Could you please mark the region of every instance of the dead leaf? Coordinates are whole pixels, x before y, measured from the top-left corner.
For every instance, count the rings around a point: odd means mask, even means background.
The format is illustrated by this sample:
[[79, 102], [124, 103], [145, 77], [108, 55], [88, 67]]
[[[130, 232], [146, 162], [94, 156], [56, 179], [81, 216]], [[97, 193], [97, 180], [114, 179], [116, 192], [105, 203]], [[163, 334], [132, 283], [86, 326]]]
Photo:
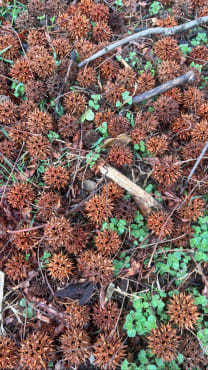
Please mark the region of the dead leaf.
[[121, 142], [122, 144], [127, 145], [131, 142], [131, 137], [129, 135], [125, 134], [121, 134], [119, 135], [115, 138], [110, 138], [105, 140], [105, 141], [101, 147], [101, 148], [105, 148], [110, 147], [115, 143], [117, 142]]
[[126, 275], [127, 276], [133, 276], [139, 273], [140, 273], [141, 267], [141, 263], [136, 261], [137, 260], [134, 260], [131, 262], [131, 266], [129, 270]]
[[68, 286], [63, 289], [59, 290], [55, 293], [55, 295], [61, 298], [68, 298], [66, 297], [73, 299], [79, 299], [80, 306], [81, 305], [83, 305], [88, 302], [93, 292], [94, 288], [93, 284], [91, 282], [87, 281], [86, 281], [82, 283], [76, 283], [68, 285]]

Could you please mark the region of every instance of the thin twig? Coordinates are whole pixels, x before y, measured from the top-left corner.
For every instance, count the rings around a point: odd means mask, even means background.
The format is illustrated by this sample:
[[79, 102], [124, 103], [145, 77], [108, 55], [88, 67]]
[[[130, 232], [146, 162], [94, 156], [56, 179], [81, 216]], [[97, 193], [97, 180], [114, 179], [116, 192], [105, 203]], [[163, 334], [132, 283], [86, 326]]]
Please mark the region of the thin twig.
[[183, 193], [190, 180], [199, 164], [202, 159], [208, 148], [208, 142], [207, 142], [204, 147], [199, 156], [192, 169], [180, 193], [181, 194]]
[[134, 96], [132, 100], [132, 104], [136, 104], [140, 103], [145, 100], [152, 98], [155, 96], [165, 92], [171, 89], [180, 85], [184, 85], [186, 83], [190, 83], [194, 82], [195, 76], [193, 71], [188, 71], [188, 72], [174, 79], [170, 80], [167, 82], [153, 89], [143, 93], [138, 96]]
[[178, 26], [170, 27], [160, 27], [150, 28], [140, 32], [138, 32], [123, 39], [112, 43], [99, 51], [92, 55], [88, 58], [79, 63], [78, 65], [79, 69], [88, 63], [102, 56], [115, 49], [128, 43], [133, 40], [155, 34], [161, 34], [167, 36], [173, 35], [177, 33], [186, 31], [196, 26], [202, 25], [203, 24], [208, 23], [208, 16], [204, 16], [206, 17], [201, 17], [189, 22], [182, 24]]

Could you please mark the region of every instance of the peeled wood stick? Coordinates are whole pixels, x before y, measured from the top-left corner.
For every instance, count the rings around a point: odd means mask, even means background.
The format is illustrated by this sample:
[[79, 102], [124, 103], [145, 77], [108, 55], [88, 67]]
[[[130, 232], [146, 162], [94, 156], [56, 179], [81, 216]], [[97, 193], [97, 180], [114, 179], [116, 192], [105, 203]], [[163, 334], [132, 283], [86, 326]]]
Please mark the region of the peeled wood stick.
[[0, 335], [4, 334], [3, 324], [2, 319], [2, 303], [4, 295], [3, 293], [4, 287], [4, 281], [5, 275], [3, 271], [0, 271]]
[[195, 76], [193, 71], [188, 71], [188, 72], [182, 75], [163, 84], [153, 89], [143, 93], [137, 96], [134, 96], [132, 100], [132, 104], [137, 104], [143, 101], [151, 98], [155, 96], [165, 92], [173, 88], [186, 83], [190, 83], [194, 82]]
[[146, 192], [139, 186], [134, 183], [121, 173], [119, 171], [112, 167], [107, 165], [107, 166], [100, 167], [100, 173], [110, 179], [116, 183], [121, 187], [130, 193], [134, 199], [139, 209], [143, 215], [147, 215], [151, 213], [151, 208], [159, 209], [163, 208], [162, 207], [150, 194]]
[[167, 36], [173, 35], [177, 33], [186, 31], [192, 28], [201, 24], [203, 24], [208, 23], [208, 16], [204, 16], [206, 17], [201, 17], [194, 20], [177, 26], [171, 27], [159, 27], [149, 28], [140, 32], [134, 33], [136, 34], [131, 35], [126, 38], [112, 43], [94, 54], [89, 57], [78, 64], [78, 67], [82, 67], [88, 63], [104, 55], [113, 50], [130, 42], [130, 41], [151, 35], [155, 34], [159, 34]]

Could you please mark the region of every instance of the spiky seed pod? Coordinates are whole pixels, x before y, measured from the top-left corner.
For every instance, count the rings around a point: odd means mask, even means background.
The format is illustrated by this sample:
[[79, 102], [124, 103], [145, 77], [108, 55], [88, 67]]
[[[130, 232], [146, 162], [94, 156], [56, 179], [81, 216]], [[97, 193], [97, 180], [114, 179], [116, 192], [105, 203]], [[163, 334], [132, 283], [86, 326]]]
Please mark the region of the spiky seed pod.
[[10, 280], [15, 281], [22, 281], [28, 278], [28, 274], [31, 270], [32, 268], [29, 262], [25, 260], [25, 254], [15, 253], [7, 260], [4, 270], [6, 275], [8, 276]]
[[208, 120], [208, 102], [206, 102], [202, 104], [198, 107], [197, 114], [202, 118]]
[[19, 358], [18, 348], [15, 342], [10, 338], [6, 336], [1, 335], [0, 338], [0, 369], [4, 370], [7, 369], [13, 369], [17, 367], [18, 365], [18, 356]]
[[102, 195], [106, 197], [107, 198], [111, 198], [113, 201], [119, 199], [123, 197], [124, 193], [124, 191], [120, 186], [113, 182], [108, 182], [102, 189]]
[[28, 58], [32, 71], [39, 77], [43, 79], [44, 79], [55, 73], [57, 66], [54, 58], [50, 54], [47, 49], [41, 46], [36, 45], [30, 48], [27, 53]]
[[[14, 159], [17, 147], [16, 147], [15, 143], [12, 142], [6, 139], [4, 139], [4, 140], [0, 142], [0, 151], [3, 155], [5, 158], [10, 159]], [[4, 159], [1, 155], [0, 157], [0, 163], [3, 163], [4, 161]]]
[[[40, 238], [40, 236], [37, 230], [33, 230], [29, 231], [24, 231], [14, 234], [12, 241], [16, 249], [25, 252], [27, 252], [32, 249], [36, 247], [38, 247], [38, 241]], [[20, 231], [22, 229], [29, 229], [30, 227], [30, 225], [24, 224], [20, 227]]]
[[103, 255], [106, 256], [110, 256], [118, 252], [118, 251], [121, 246], [121, 241], [118, 235], [115, 231], [109, 230], [104, 230], [103, 232], [99, 231], [95, 239], [95, 245], [98, 251], [99, 252]]
[[34, 46], [36, 45], [41, 46], [45, 46], [47, 45], [47, 41], [46, 36], [44, 30], [40, 29], [30, 29], [28, 33], [27, 40], [29, 46]]
[[197, 64], [202, 64], [206, 63], [206, 62], [208, 58], [208, 48], [205, 46], [199, 45], [192, 49], [191, 54], [190, 52], [189, 57], [193, 59]]
[[[200, 154], [203, 149], [204, 144], [201, 142], [190, 141], [190, 142], [184, 145], [183, 150], [181, 154], [183, 159], [184, 160], [186, 161], [191, 158], [193, 159], [197, 159], [198, 158]], [[204, 161], [202, 157], [201, 163], [205, 162]]]
[[115, 84], [110, 82], [111, 81], [107, 81], [107, 83], [104, 88], [105, 94], [106, 95], [104, 95], [107, 102], [112, 105], [112, 104], [115, 105], [117, 101], [123, 102], [122, 101], [122, 93], [126, 91], [125, 86], [119, 86]]
[[70, 36], [75, 40], [75, 39], [86, 38], [91, 28], [89, 20], [86, 16], [82, 14], [77, 12], [76, 14], [69, 19], [68, 24], [68, 29], [66, 29], [70, 32]]
[[[68, 31], [69, 25], [69, 20], [73, 14], [74, 15], [75, 15], [73, 11], [72, 14], [67, 14], [69, 13], [65, 12], [60, 14], [59, 15], [57, 19], [57, 23], [60, 31]], [[71, 7], [71, 9], [72, 9], [76, 7]]]
[[69, 55], [72, 49], [72, 45], [68, 39], [63, 37], [61, 37], [54, 40], [52, 40], [51, 44], [52, 44], [58, 57], [58, 58], [63, 59], [65, 56]]
[[25, 121], [19, 121], [14, 124], [13, 127], [9, 127], [7, 130], [8, 130], [9, 137], [15, 145], [21, 145], [27, 141], [29, 134], [29, 132], [25, 130], [28, 129], [25, 127], [26, 125]]
[[120, 116], [114, 116], [113, 118], [109, 120], [108, 125], [108, 131], [111, 137], [116, 137], [119, 135], [124, 133], [128, 133], [128, 132], [130, 128], [130, 123], [127, 119], [127, 118]]
[[116, 165], [117, 167], [121, 167], [124, 165], [131, 165], [133, 161], [133, 154], [131, 150], [126, 146], [121, 143], [115, 143], [117, 144], [113, 144], [108, 154], [108, 160], [112, 163]]
[[107, 333], [111, 332], [115, 328], [120, 312], [118, 308], [117, 303], [115, 302], [108, 301], [103, 308], [99, 305], [98, 304], [94, 305], [93, 310], [93, 321], [94, 325], [98, 327], [99, 329], [103, 329], [105, 333]]
[[97, 127], [101, 126], [103, 122], [105, 122], [109, 123], [113, 118], [114, 117], [115, 117], [114, 113], [110, 111], [102, 111], [104, 112], [100, 111], [102, 112], [97, 112], [95, 113], [95, 117], [94, 121], [96, 126]]
[[29, 14], [28, 10], [25, 11], [20, 13], [16, 19], [15, 21], [15, 25], [17, 29], [19, 32], [30, 29], [31, 28], [37, 26], [37, 21], [36, 17], [35, 17], [30, 14]]
[[86, 207], [87, 215], [90, 221], [94, 223], [100, 224], [107, 219], [112, 216], [112, 214], [113, 204], [111, 199], [108, 199], [102, 195], [96, 195], [93, 197], [88, 201], [87, 200]]
[[95, 4], [92, 0], [81, 0], [77, 6], [78, 7], [76, 7], [79, 12], [83, 14], [87, 15], [88, 18], [90, 18], [91, 11], [92, 9]]
[[112, 81], [112, 80], [116, 79], [119, 70], [119, 66], [118, 63], [110, 59], [103, 63], [100, 67], [100, 73], [102, 78], [107, 81], [108, 80]]
[[33, 333], [29, 335], [28, 335], [26, 339], [22, 342], [20, 350], [20, 356], [21, 354], [20, 363], [21, 365], [30, 370], [34, 369], [41, 370], [47, 367], [47, 361], [50, 357], [53, 351], [52, 338], [47, 335], [48, 334], [38, 333]]
[[67, 184], [69, 179], [69, 175], [64, 167], [60, 166], [55, 166], [51, 165], [53, 166], [48, 166], [44, 174], [44, 176], [43, 178], [46, 184], [51, 187], [59, 190], [66, 187]]
[[50, 276], [53, 280], [59, 280], [61, 281], [66, 279], [71, 275], [73, 274], [73, 264], [71, 260], [65, 255], [64, 255], [61, 253], [54, 253], [47, 266], [47, 270]]
[[2, 50], [8, 48], [8, 49], [4, 51], [3, 57], [6, 59], [13, 60], [16, 58], [17, 58], [19, 50], [19, 42], [17, 38], [11, 33], [10, 32], [8, 33], [1, 32], [0, 35], [0, 50]]
[[196, 123], [191, 131], [192, 140], [196, 141], [197, 142], [206, 142], [208, 139], [208, 120], [204, 119], [197, 123]]
[[93, 54], [95, 47], [95, 46], [91, 41], [82, 39], [77, 40], [79, 41], [75, 41], [74, 45], [75, 45], [74, 47], [77, 51], [81, 60], [88, 58], [89, 56]]
[[159, 211], [148, 216], [147, 221], [147, 225], [148, 229], [153, 231], [157, 237], [158, 236], [161, 239], [165, 238], [167, 235], [171, 235], [171, 234], [173, 230], [173, 223], [171, 218], [168, 218], [168, 216], [165, 212]]
[[154, 101], [154, 113], [158, 120], [164, 124], [167, 124], [172, 122], [179, 114], [179, 106], [177, 102], [173, 99], [167, 96], [166, 96], [163, 95], [159, 97], [155, 103]]
[[192, 14], [193, 10], [193, 5], [192, 0], [175, 0], [174, 5], [172, 9], [173, 15], [177, 17], [186, 18], [190, 18]]
[[173, 0], [162, 0], [160, 1], [163, 6], [167, 8], [167, 7], [171, 7], [170, 6], [173, 2]]
[[38, 216], [42, 219], [47, 219], [47, 220], [53, 216], [57, 212], [61, 205], [61, 198], [59, 194], [53, 193], [51, 190], [50, 192], [46, 192], [42, 193], [38, 199], [37, 208]]
[[162, 96], [164, 96], [169, 97], [176, 101], [178, 104], [182, 104], [183, 100], [183, 98], [181, 90], [178, 88], [173, 88], [162, 94]]
[[201, 7], [198, 9], [198, 16], [201, 17], [208, 16], [208, 8], [206, 5]]
[[82, 253], [78, 259], [78, 269], [82, 274], [83, 278], [87, 278], [88, 279], [95, 284], [101, 284], [104, 286], [108, 285], [113, 279], [113, 265], [110, 259], [106, 258], [104, 258], [101, 254], [97, 254], [93, 251], [89, 250], [87, 250]]
[[90, 307], [86, 305], [82, 306], [77, 302], [70, 302], [67, 306], [65, 311], [64, 312], [64, 323], [68, 328], [75, 329], [80, 328], [80, 329], [85, 327], [89, 324], [91, 316], [90, 313]]
[[65, 361], [67, 361], [73, 366], [77, 366], [77, 367], [82, 363], [86, 361], [90, 355], [90, 343], [90, 339], [86, 331], [78, 328], [72, 329], [67, 328], [64, 334], [62, 334], [60, 338], [61, 344], [61, 349], [63, 350], [64, 356]]
[[67, 7], [67, 1], [65, 0], [48, 0], [46, 4], [46, 13], [49, 17], [57, 16], [57, 14], [59, 14], [65, 11], [66, 11]]
[[[27, 124], [25, 124], [25, 121], [27, 121], [29, 115], [33, 112], [37, 110], [38, 110], [38, 106], [34, 101], [28, 100], [26, 100], [22, 102], [18, 107], [19, 118], [23, 121], [22, 122], [24, 121], [25, 127], [25, 131], [28, 131]], [[19, 124], [19, 121], [18, 122]]]
[[177, 26], [178, 23], [177, 22], [175, 18], [169, 15], [165, 18], [158, 19], [153, 23], [158, 27], [172, 27]]
[[136, 94], [140, 94], [148, 90], [150, 90], [154, 88], [155, 86], [155, 81], [154, 77], [151, 72], [143, 72], [137, 79], [137, 83]]
[[25, 85], [25, 93], [29, 100], [34, 102], [39, 103], [40, 101], [43, 97], [45, 93], [45, 87], [43, 82], [38, 80], [36, 80], [30, 79], [32, 80], [28, 80]]
[[135, 216], [136, 216], [137, 208], [134, 201], [133, 203], [132, 200], [125, 200], [121, 199], [114, 202], [113, 217], [117, 217], [116, 218], [125, 220], [128, 223], [132, 222]]
[[93, 22], [101, 22], [108, 23], [109, 15], [109, 9], [106, 5], [98, 3], [99, 4], [93, 4], [93, 5], [90, 11], [90, 18], [91, 18]]
[[125, 69], [120, 69], [117, 75], [116, 81], [116, 85], [123, 86], [125, 87], [125, 89], [133, 93], [135, 86], [137, 75], [131, 68], [123, 68]]
[[94, 68], [90, 67], [85, 67], [82, 69], [80, 69], [79, 73], [78, 71], [77, 80], [78, 84], [82, 87], [88, 88], [91, 86], [96, 84], [96, 72]]
[[183, 114], [182, 112], [181, 116], [174, 121], [171, 126], [173, 132], [177, 135], [180, 140], [187, 140], [190, 138], [193, 126], [194, 126], [195, 120], [192, 114]]
[[150, 112], [142, 112], [144, 113], [139, 112], [135, 119], [135, 128], [145, 129], [145, 133], [149, 133], [156, 130], [159, 124], [159, 122], [155, 115]]
[[172, 328], [170, 324], [168, 323], [167, 325], [161, 324], [158, 328], [151, 330], [150, 334], [147, 338], [149, 342], [148, 346], [151, 350], [153, 354], [154, 354], [159, 358], [166, 362], [172, 361], [176, 358], [178, 351], [179, 342], [179, 338], [176, 334], [176, 329]]
[[139, 144], [141, 140], [144, 140], [146, 136], [146, 132], [144, 127], [140, 127], [136, 125], [135, 125], [134, 129], [132, 129], [130, 134], [131, 136], [131, 140], [133, 144]]
[[19, 81], [23, 83], [25, 83], [30, 79], [32, 78], [31, 70], [27, 61], [26, 58], [22, 57], [23, 58], [19, 58], [13, 65], [10, 71], [10, 74], [12, 78]]
[[196, 222], [200, 216], [203, 216], [205, 206], [205, 202], [203, 199], [189, 196], [186, 200], [182, 206], [178, 211], [178, 213], [182, 219], [190, 221], [194, 221]]
[[44, 14], [46, 9], [46, 1], [38, 0], [31, 0], [28, 4], [28, 10], [31, 15], [36, 17]]
[[[4, 76], [0, 76], [0, 95], [3, 95], [8, 96], [8, 89], [7, 80]], [[1, 62], [0, 64], [0, 74], [3, 74], [1, 75], [5, 74], [5, 73], [4, 69], [3, 71], [1, 71], [2, 67], [1, 69]], [[8, 102], [8, 99], [7, 100]]]
[[109, 26], [104, 22], [99, 22], [101, 23], [97, 23], [95, 27], [93, 27], [93, 29], [92, 36], [94, 41], [98, 43], [105, 41], [109, 41], [111, 37], [111, 30]]
[[68, 243], [71, 239], [71, 235], [72, 229], [70, 222], [63, 216], [53, 216], [46, 225], [45, 228], [44, 234], [46, 238], [48, 245], [52, 246], [54, 250], [59, 250], [61, 245], [62, 246], [66, 247]]
[[[178, 247], [182, 247], [189, 246], [189, 241], [193, 234], [193, 230], [191, 224], [192, 223], [186, 223], [182, 222], [178, 224], [175, 224], [174, 229], [174, 237], [173, 244]], [[179, 237], [181, 238], [178, 238]]]
[[162, 158], [156, 160], [153, 166], [153, 173], [152, 175], [155, 180], [161, 185], [165, 187], [170, 186], [173, 184], [178, 180], [181, 175], [181, 167], [180, 165], [177, 161], [177, 159], [170, 155], [170, 156], [167, 155]]
[[184, 96], [183, 100], [184, 106], [188, 109], [196, 110], [204, 101], [204, 92], [195, 87], [190, 87], [186, 90], [184, 90]]
[[84, 95], [78, 92], [73, 92], [65, 96], [64, 101], [64, 106], [66, 109], [68, 113], [78, 116], [84, 112], [87, 106], [87, 101]]
[[180, 352], [184, 357], [183, 366], [183, 370], [190, 369], [196, 369], [194, 368], [201, 369], [207, 369], [208, 363], [208, 357], [203, 354], [197, 338], [195, 337], [190, 333], [185, 333], [182, 337], [180, 343]]
[[75, 133], [79, 130], [79, 126], [78, 119], [68, 113], [69, 114], [62, 115], [60, 119], [58, 121], [58, 130], [60, 134], [63, 138], [70, 138], [74, 137]]
[[50, 155], [51, 149], [50, 143], [48, 139], [42, 136], [30, 136], [28, 140], [26, 146], [29, 153], [32, 158], [36, 158], [40, 160], [43, 160], [47, 159]]
[[28, 119], [27, 123], [29, 131], [35, 134], [47, 134], [49, 130], [52, 130], [53, 126], [53, 121], [52, 117], [49, 113], [41, 111], [37, 109], [36, 110], [32, 112], [28, 115]]
[[165, 37], [156, 42], [156, 43], [154, 46], [154, 50], [155, 54], [159, 59], [164, 60], [175, 60], [176, 62], [180, 62], [181, 60], [181, 52], [178, 46], [177, 41], [177, 40], [172, 37]]
[[121, 363], [126, 356], [126, 346], [122, 343], [122, 339], [115, 333], [113, 335], [101, 334], [98, 337], [94, 345], [94, 349], [95, 363], [100, 369], [105, 369], [114, 370], [118, 368], [120, 368]]
[[13, 184], [11, 188], [9, 190], [7, 197], [7, 199], [9, 203], [13, 208], [17, 208], [21, 209], [26, 207], [30, 204], [28, 203], [32, 203], [35, 197], [35, 194], [32, 187], [29, 183], [21, 182], [19, 183]]
[[159, 64], [157, 72], [160, 83], [164, 83], [179, 76], [181, 73], [181, 66], [173, 60], [166, 60]]
[[70, 253], [72, 253], [76, 255], [80, 254], [87, 246], [88, 241], [90, 236], [89, 237], [89, 233], [82, 228], [81, 227], [80, 225], [76, 225], [78, 226], [74, 226], [71, 232], [71, 238], [65, 246], [66, 250]]
[[178, 295], [174, 294], [170, 302], [167, 306], [167, 312], [170, 317], [170, 321], [174, 322], [180, 329], [193, 329], [196, 324], [196, 321], [199, 319], [200, 315], [197, 309], [197, 305], [194, 304], [194, 300], [193, 297], [182, 292]]
[[207, 6], [207, 1], [205, 0], [192, 0], [192, 5], [194, 9], [194, 10], [199, 9], [202, 7]]
[[157, 135], [152, 137], [146, 141], [146, 147], [149, 152], [155, 156], [162, 156], [166, 151], [167, 153], [169, 143], [168, 136], [164, 134], [160, 135]]
[[9, 100], [7, 101], [5, 101], [0, 104], [0, 122], [4, 124], [13, 124], [16, 122], [17, 118], [18, 110], [17, 111], [17, 106]]

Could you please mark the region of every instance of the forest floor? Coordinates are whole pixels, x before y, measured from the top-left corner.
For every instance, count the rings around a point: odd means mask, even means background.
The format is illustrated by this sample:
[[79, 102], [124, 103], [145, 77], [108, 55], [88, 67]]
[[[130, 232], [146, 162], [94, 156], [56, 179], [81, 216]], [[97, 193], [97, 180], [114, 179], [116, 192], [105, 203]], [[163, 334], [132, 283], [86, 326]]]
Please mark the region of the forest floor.
[[[208, 140], [208, 12], [207, 0], [178, 0], [144, 1], [128, 0], [102, 1], [84, 0], [71, 2], [67, 0], [2, 0], [0, 6], [0, 323], [0, 369], [74, 369], [171, 370], [208, 368], [208, 161], [206, 144]], [[141, 36], [106, 50], [107, 45], [143, 31]], [[170, 81], [164, 91], [137, 97]], [[203, 18], [184, 29], [181, 25]], [[102, 55], [85, 60], [105, 48]], [[170, 27], [179, 26], [176, 32], [168, 33]], [[157, 27], [162, 27], [159, 33], [155, 32]]]

